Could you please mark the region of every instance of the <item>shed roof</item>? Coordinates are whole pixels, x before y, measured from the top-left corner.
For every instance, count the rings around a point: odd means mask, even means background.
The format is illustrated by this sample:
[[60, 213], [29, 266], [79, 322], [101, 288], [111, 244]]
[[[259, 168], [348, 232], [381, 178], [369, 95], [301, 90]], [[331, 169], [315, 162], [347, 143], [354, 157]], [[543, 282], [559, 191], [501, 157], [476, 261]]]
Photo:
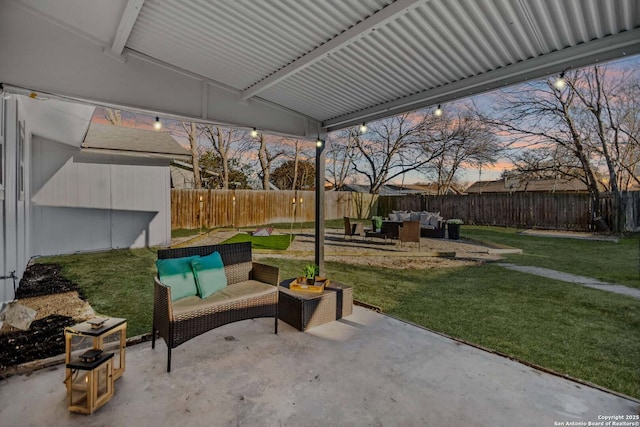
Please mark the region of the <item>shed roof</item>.
[[143, 155], [153, 157], [186, 158], [190, 156], [189, 151], [183, 147], [171, 136], [166, 132], [124, 127], [92, 122], [82, 145], [83, 150], [87, 151], [89, 150], [131, 155]]

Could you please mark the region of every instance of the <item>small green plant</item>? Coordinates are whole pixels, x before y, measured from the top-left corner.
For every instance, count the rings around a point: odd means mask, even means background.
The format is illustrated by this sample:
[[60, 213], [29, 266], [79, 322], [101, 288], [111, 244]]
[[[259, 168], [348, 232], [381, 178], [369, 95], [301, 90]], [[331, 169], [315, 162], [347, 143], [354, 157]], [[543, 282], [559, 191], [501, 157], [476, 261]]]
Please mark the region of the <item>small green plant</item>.
[[372, 216], [371, 220], [372, 219], [374, 221], [376, 230], [380, 230], [382, 226], [383, 220], [382, 216]]
[[303, 269], [303, 275], [308, 279], [314, 279], [318, 274], [319, 276], [319, 268], [317, 265], [313, 264], [307, 264]]
[[464, 223], [463, 222], [461, 219], [449, 219], [448, 221], [447, 219], [447, 224], [456, 224], [460, 225]]

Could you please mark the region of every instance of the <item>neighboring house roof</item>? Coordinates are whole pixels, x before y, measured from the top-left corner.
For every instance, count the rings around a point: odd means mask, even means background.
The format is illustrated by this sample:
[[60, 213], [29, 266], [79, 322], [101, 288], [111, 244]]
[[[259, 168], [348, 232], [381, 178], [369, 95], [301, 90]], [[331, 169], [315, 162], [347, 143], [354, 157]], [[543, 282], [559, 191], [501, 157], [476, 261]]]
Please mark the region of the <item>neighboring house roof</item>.
[[106, 152], [114, 154], [120, 154], [138, 156], [172, 158], [186, 158], [190, 157], [190, 152], [173, 139], [168, 133], [164, 132], [104, 124], [92, 122], [82, 145], [83, 151]]
[[[369, 193], [371, 187], [367, 185], [357, 184], [345, 184], [339, 191], [349, 191], [361, 193]], [[400, 192], [396, 189], [389, 186], [382, 186], [379, 191], [378, 195], [401, 195], [408, 194], [405, 192]]]
[[588, 192], [587, 186], [581, 181], [577, 179], [541, 179], [529, 180], [507, 179], [492, 181], [479, 181], [471, 185], [466, 191], [467, 194], [490, 193], [530, 192]]
[[[415, 184], [408, 184], [398, 188], [403, 188], [418, 192], [421, 194], [434, 195], [438, 194], [438, 183], [417, 183]], [[443, 194], [450, 195], [457, 195], [462, 194], [462, 191], [453, 186], [447, 186]]]
[[[378, 194], [387, 196], [398, 196], [412, 194], [418, 194], [437, 195], [437, 184], [433, 183], [428, 183], [426, 184], [409, 184], [401, 186], [392, 184], [384, 185], [381, 187]], [[367, 185], [357, 184], [346, 184], [340, 191], [350, 191], [364, 193], [369, 193], [370, 187]], [[461, 192], [450, 186], [445, 194], [461, 194]]]

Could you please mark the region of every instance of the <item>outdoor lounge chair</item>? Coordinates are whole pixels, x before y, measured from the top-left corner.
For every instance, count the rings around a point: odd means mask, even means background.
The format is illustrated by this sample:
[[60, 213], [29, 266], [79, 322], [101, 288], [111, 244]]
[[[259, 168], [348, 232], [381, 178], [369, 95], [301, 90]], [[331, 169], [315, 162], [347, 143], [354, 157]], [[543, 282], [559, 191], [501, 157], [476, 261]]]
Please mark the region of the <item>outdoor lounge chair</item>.
[[345, 240], [348, 235], [350, 237], [356, 235], [360, 235], [364, 240], [365, 236], [365, 231], [362, 223], [355, 223], [351, 224], [349, 217], [342, 217], [344, 218]]
[[417, 242], [420, 249], [420, 237], [421, 232], [420, 227], [420, 223], [417, 221], [403, 221], [402, 225], [399, 228], [399, 236], [400, 246], [402, 246], [402, 243]]

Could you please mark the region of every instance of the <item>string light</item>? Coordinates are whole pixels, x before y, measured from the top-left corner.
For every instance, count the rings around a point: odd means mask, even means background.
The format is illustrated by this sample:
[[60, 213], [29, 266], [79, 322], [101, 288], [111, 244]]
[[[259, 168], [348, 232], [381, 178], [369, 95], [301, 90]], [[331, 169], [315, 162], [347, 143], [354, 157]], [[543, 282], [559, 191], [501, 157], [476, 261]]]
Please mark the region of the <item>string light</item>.
[[322, 147], [323, 143], [323, 141], [319, 139], [316, 141], [316, 145], [318, 148]]
[[162, 124], [159, 118], [159, 117], [156, 116], [155, 119], [154, 125], [153, 125], [155, 130], [160, 130], [162, 128]]
[[258, 132], [256, 128], [254, 127], [251, 132], [251, 136], [252, 138], [256, 138], [258, 136]]
[[559, 90], [563, 89], [566, 85], [566, 83], [564, 71], [563, 70], [560, 75], [555, 81], [553, 85], [554, 85], [555, 88]]
[[367, 132], [368, 128], [367, 129], [366, 123], [363, 122], [359, 129], [360, 131], [360, 133], [364, 133]]
[[438, 104], [438, 106], [436, 110], [434, 111], [434, 115], [437, 117], [441, 117], [443, 115], [443, 111], [440, 104]]

